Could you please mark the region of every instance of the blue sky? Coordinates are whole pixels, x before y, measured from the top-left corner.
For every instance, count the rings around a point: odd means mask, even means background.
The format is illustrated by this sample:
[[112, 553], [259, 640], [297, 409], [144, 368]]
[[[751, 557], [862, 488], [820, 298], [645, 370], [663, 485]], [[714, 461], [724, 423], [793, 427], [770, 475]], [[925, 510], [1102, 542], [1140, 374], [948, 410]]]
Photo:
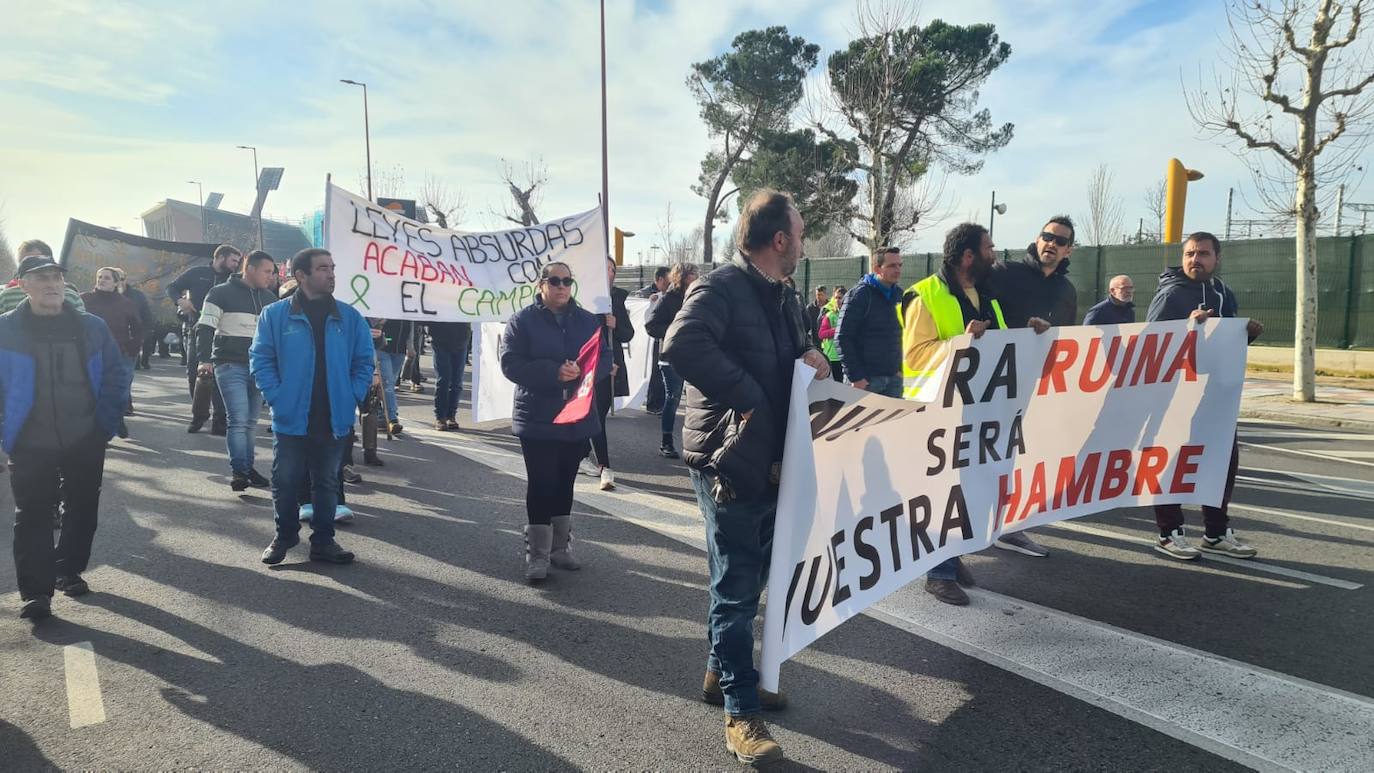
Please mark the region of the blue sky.
[[[62, 1], [16, 4], [5, 15], [22, 36], [7, 36], [6, 68], [0, 69], [0, 206], [11, 242], [35, 236], [59, 243], [68, 217], [136, 231], [138, 215], [164, 198], [195, 199], [194, 179], [226, 195], [224, 207], [242, 212], [251, 204], [252, 157], [234, 145], [257, 145], [262, 166], [286, 166], [283, 187], [268, 200], [268, 213], [295, 219], [320, 206], [325, 174], [356, 188], [363, 171], [361, 94], [339, 78], [369, 82], [374, 170], [403, 167], [409, 194], [430, 175], [465, 193], [468, 229], [497, 228], [504, 195], [498, 177], [500, 158], [519, 162], [537, 155], [548, 165], [550, 181], [540, 211], [546, 218], [591, 208], [600, 188], [597, 14], [590, 0], [525, 0], [503, 3], [407, 0], [391, 3], [246, 0], [211, 11], [196, 3]], [[1051, 212], [1084, 213], [1087, 176], [1098, 163], [1111, 164], [1129, 225], [1144, 214], [1143, 193], [1173, 155], [1208, 174], [1192, 191], [1187, 228], [1223, 229], [1226, 189], [1251, 185], [1243, 164], [1224, 149], [1198, 135], [1183, 107], [1181, 77], [1190, 82], [1215, 59], [1224, 17], [1220, 3], [1122, 0], [931, 0], [921, 5], [921, 21], [993, 22], [1014, 55], [982, 88], [982, 104], [1017, 127], [1012, 145], [989, 157], [981, 174], [948, 179], [942, 204], [948, 216], [901, 243], [909, 249], [935, 249], [945, 229], [964, 218], [985, 219], [990, 190], [1010, 206], [996, 227], [999, 244], [1024, 244]], [[717, 0], [702, 2], [609, 0], [608, 9], [612, 222], [641, 235], [628, 246], [632, 258], [653, 243], [668, 204], [679, 235], [701, 220], [705, 203], [689, 191], [709, 142], [684, 81], [691, 63], [719, 54], [738, 31], [779, 23], [821, 45], [823, 58], [852, 37], [854, 5], [816, 0]]]

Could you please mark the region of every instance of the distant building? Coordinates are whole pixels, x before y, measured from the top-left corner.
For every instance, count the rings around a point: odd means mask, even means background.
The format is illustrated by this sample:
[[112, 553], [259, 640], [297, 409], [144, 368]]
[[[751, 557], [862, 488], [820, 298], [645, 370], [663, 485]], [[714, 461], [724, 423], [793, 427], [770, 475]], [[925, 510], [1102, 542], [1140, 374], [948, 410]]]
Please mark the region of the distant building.
[[[231, 244], [247, 252], [257, 244], [257, 222], [250, 216], [220, 209], [202, 208], [197, 204], [167, 199], [142, 214], [147, 236], [168, 241]], [[298, 251], [312, 246], [310, 238], [300, 226], [264, 218], [262, 225], [265, 250], [280, 262], [287, 260]]]

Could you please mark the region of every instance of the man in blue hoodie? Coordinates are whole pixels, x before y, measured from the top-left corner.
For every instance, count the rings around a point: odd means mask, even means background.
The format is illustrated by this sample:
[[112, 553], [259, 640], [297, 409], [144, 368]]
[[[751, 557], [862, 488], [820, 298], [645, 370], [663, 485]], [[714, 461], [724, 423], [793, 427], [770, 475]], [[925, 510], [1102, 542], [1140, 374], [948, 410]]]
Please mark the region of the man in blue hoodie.
[[307, 472], [311, 481], [312, 523], [310, 559], [342, 564], [352, 562], [354, 554], [343, 549], [334, 539], [334, 516], [338, 498], [338, 478], [341, 461], [357, 407], [365, 399], [374, 374], [374, 356], [370, 325], [355, 308], [334, 301], [335, 266], [329, 251], [312, 247], [296, 253], [289, 267], [299, 287], [294, 295], [263, 308], [249, 353], [251, 374], [272, 410], [274, 457], [271, 480], [278, 533], [261, 557], [265, 564], [281, 563], [289, 549], [299, 543], [301, 501], [298, 491]]
[[848, 292], [840, 311], [836, 341], [846, 375], [851, 384], [857, 388], [895, 398], [902, 397], [902, 325], [897, 309], [903, 295], [899, 285], [903, 261], [898, 247], [888, 247], [876, 253], [871, 260], [872, 272]]
[[[1220, 270], [1221, 248], [1219, 240], [1211, 233], [1199, 231], [1189, 235], [1184, 243], [1182, 267], [1168, 267], [1160, 276], [1159, 288], [1147, 310], [1147, 321], [1188, 319], [1200, 324], [1213, 317], [1238, 317], [1238, 307], [1234, 293], [1217, 276]], [[1181, 505], [1156, 505], [1154, 511], [1159, 533], [1156, 550], [1176, 560], [1195, 560], [1204, 552], [1240, 558], [1253, 558], [1258, 551], [1240, 542], [1229, 525], [1227, 510], [1234, 486], [1238, 465], [1238, 448], [1233, 439], [1232, 450], [1222, 501], [1219, 507], [1203, 507], [1204, 538], [1194, 547], [1184, 535]], [[1247, 321], [1248, 338], [1253, 342], [1265, 329], [1259, 321], [1251, 319]]]

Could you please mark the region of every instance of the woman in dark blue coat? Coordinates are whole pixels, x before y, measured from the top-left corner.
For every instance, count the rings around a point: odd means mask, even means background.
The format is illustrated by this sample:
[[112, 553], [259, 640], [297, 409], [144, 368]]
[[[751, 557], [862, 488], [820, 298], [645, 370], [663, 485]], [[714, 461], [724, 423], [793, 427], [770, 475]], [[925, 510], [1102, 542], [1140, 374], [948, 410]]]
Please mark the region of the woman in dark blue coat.
[[595, 336], [600, 339], [596, 379], [609, 372], [612, 362], [602, 330], [602, 318], [580, 307], [573, 298], [573, 278], [569, 266], [556, 261], [543, 267], [535, 302], [509, 318], [499, 351], [504, 376], [516, 385], [511, 432], [519, 438], [527, 472], [526, 579], [534, 582], [545, 579], [549, 565], [573, 571], [581, 567], [570, 551], [570, 514], [578, 465], [586, 452], [588, 439], [600, 432], [600, 419], [589, 400], [584, 416], [557, 424], [554, 420], [577, 395], [585, 382], [577, 360], [582, 347]]

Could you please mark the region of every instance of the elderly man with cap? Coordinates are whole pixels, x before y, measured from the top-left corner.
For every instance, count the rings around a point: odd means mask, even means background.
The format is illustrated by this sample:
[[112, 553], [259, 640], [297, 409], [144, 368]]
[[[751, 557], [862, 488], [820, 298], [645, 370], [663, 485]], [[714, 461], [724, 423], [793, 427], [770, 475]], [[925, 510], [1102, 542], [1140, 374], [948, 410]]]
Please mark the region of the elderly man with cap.
[[[22, 606], [21, 617], [39, 620], [51, 615], [51, 597], [56, 589], [72, 597], [90, 590], [81, 575], [88, 565], [95, 530], [107, 443], [120, 426], [129, 384], [125, 359], [104, 321], [66, 304], [63, 270], [49, 255], [26, 256], [19, 264], [18, 279], [27, 297], [14, 311], [0, 315], [0, 405], [4, 406], [0, 440], [10, 457], [10, 480], [16, 510], [13, 549]], [[51, 515], [59, 500], [66, 505], [61, 534], [54, 548]]]

